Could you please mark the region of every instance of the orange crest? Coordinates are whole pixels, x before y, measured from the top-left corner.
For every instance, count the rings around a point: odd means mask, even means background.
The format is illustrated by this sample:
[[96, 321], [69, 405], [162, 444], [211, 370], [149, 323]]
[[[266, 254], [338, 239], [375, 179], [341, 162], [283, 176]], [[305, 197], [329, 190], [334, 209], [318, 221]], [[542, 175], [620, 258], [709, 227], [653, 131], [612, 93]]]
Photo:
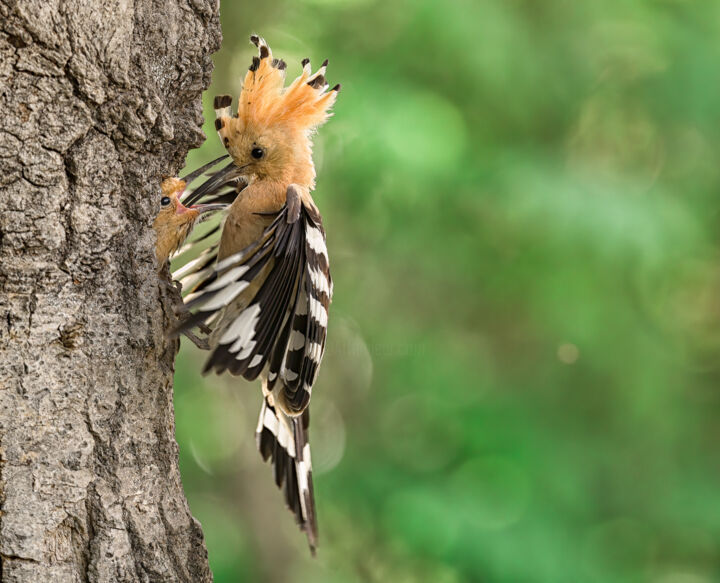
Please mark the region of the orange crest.
[[[245, 77], [238, 102], [237, 120], [244, 126], [269, 127], [281, 124], [291, 131], [301, 131], [306, 134], [326, 121], [331, 114], [328, 111], [335, 101], [341, 85], [337, 85], [330, 90], [325, 78], [327, 59], [316, 72], [312, 73], [309, 59], [302, 60], [303, 72], [288, 86], [284, 87], [286, 64], [282, 59], [273, 58], [271, 49], [263, 38], [254, 35], [249, 38], [259, 48], [259, 57], [254, 57], [248, 72]], [[228, 118], [232, 119], [231, 99], [229, 95], [215, 97], [216, 127], [223, 142], [226, 146]]]

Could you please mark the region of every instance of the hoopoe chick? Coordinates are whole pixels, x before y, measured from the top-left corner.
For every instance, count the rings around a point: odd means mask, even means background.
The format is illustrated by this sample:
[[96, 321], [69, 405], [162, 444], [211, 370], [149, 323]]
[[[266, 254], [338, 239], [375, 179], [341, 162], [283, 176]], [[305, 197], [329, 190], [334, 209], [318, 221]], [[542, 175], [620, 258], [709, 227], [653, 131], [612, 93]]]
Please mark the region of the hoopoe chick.
[[[187, 192], [186, 187], [206, 171], [228, 156], [225, 155], [203, 166], [183, 178], [171, 177], [164, 180], [161, 185], [161, 208], [153, 223], [156, 234], [156, 256], [158, 273], [162, 273], [170, 257], [177, 252], [191, 233], [195, 225], [211, 212], [228, 208], [227, 201], [232, 202], [237, 195], [236, 181], [229, 182], [217, 179], [217, 172], [209, 176], [197, 190]], [[165, 284], [174, 294], [176, 299], [175, 316], [182, 322], [190, 316], [182, 301], [178, 288], [165, 280]], [[198, 337], [191, 330], [186, 330], [183, 334], [200, 349], [208, 350], [208, 339]], [[201, 247], [212, 248], [212, 242], [206, 235], [194, 243], [193, 247]], [[215, 204], [189, 204], [196, 200], [212, 200]], [[209, 334], [211, 329], [201, 325], [202, 332]]]
[[284, 83], [286, 63], [273, 57], [268, 44], [258, 36], [250, 37], [259, 50], [246, 75], [238, 101], [238, 112], [233, 116], [231, 96], [215, 97], [216, 128], [235, 166], [224, 171], [224, 177], [243, 176], [248, 185], [230, 207], [222, 233], [216, 265], [185, 300], [187, 306], [198, 310], [183, 328], [203, 322], [212, 321], [211, 354], [203, 371], [226, 371], [249, 380], [262, 379], [263, 402], [255, 436], [263, 459], [272, 461], [275, 481], [302, 530], [306, 533], [313, 554], [317, 544], [317, 524], [308, 439], [309, 401], [325, 346], [332, 283], [321, 216], [310, 194], [315, 184], [311, 133], [326, 121], [341, 86], [329, 87], [325, 79], [327, 61], [313, 74], [308, 58], [302, 62], [302, 73], [287, 88]]
[[203, 172], [224, 158], [224, 156], [204, 166], [184, 178], [171, 177], [164, 180], [161, 185], [161, 191], [160, 210], [153, 223], [157, 238], [156, 249], [156, 257], [158, 265], [158, 270], [162, 270], [166, 262], [181, 246], [190, 234], [200, 218], [208, 213], [226, 208], [227, 204], [196, 204], [188, 207], [182, 204], [180, 199], [185, 192], [187, 185]]

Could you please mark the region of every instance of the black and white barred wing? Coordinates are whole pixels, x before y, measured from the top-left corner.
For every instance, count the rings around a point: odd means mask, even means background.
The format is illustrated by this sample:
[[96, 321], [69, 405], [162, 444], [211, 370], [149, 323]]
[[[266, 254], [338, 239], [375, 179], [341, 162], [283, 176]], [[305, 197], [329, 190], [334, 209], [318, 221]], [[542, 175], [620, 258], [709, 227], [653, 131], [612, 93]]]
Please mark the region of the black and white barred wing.
[[215, 267], [213, 275], [205, 278], [187, 299], [187, 308], [199, 310], [185, 325], [191, 325], [217, 316], [221, 320], [216, 329], [215, 346], [204, 370], [225, 371], [253, 381], [261, 372], [267, 381], [267, 390], [273, 394], [274, 403], [291, 415], [299, 415], [307, 406], [325, 348], [329, 304], [332, 292], [324, 233], [319, 213], [314, 207], [302, 202], [299, 190], [290, 185], [286, 204], [258, 241], [248, 248], [219, 262]]
[[329, 264], [324, 231], [319, 213], [315, 207], [303, 204], [301, 210], [304, 220], [304, 248], [305, 258], [300, 285], [293, 310], [286, 324], [287, 343], [284, 350], [276, 352], [268, 370], [268, 389], [279, 395], [286, 410], [295, 413], [301, 412], [308, 404], [325, 348], [328, 320], [328, 312], [332, 294], [332, 281], [329, 270]]

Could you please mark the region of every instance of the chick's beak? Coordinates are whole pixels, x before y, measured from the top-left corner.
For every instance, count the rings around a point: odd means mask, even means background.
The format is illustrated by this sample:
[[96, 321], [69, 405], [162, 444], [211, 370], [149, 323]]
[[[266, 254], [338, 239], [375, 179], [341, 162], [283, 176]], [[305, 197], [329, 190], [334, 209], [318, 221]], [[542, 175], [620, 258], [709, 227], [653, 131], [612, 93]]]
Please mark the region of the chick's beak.
[[193, 208], [191, 207], [189, 208], [185, 206], [178, 200], [177, 202], [175, 211], [176, 215], [181, 215], [187, 212]]

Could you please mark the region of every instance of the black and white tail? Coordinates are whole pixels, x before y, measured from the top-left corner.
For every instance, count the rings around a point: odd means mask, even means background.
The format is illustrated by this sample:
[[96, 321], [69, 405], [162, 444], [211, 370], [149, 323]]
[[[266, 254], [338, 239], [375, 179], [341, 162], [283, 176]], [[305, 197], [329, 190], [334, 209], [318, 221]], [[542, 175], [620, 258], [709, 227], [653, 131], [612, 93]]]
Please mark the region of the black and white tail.
[[299, 526], [306, 534], [311, 552], [315, 556], [318, 535], [316, 511], [313, 488], [311, 460], [308, 438], [309, 410], [307, 409], [299, 417], [290, 417], [268, 402], [270, 396], [263, 401], [256, 432], [256, 440], [259, 451], [265, 461], [270, 460], [273, 466], [275, 483], [283, 493], [287, 507], [292, 511]]

